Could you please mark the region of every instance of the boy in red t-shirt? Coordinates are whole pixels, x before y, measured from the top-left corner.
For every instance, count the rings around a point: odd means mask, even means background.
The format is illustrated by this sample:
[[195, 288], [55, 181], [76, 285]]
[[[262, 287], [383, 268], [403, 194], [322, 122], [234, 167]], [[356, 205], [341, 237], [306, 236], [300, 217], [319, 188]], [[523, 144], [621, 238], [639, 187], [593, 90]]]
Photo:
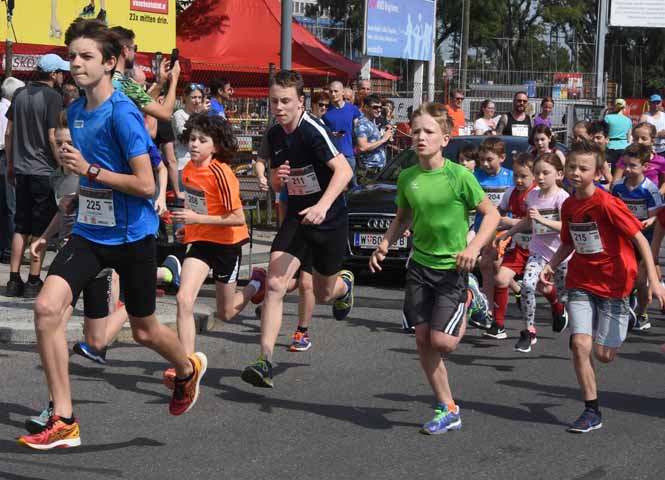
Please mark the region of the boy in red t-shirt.
[[574, 189], [574, 194], [563, 203], [561, 213], [561, 245], [541, 274], [540, 279], [543, 283], [551, 285], [552, 274], [558, 265], [574, 252], [568, 266], [566, 285], [568, 292], [567, 308], [571, 333], [571, 346], [575, 371], [585, 400], [585, 408], [582, 414], [567, 430], [573, 433], [585, 433], [603, 426], [598, 403], [596, 381], [591, 352], [602, 363], [611, 363], [626, 336], [628, 325], [628, 296], [636, 279], [637, 267], [634, 245], [644, 260], [648, 278], [661, 307], [665, 305], [665, 290], [660, 283], [647, 240], [641, 232], [642, 225], [622, 201], [594, 185], [602, 172], [604, 158], [597, 146], [584, 142], [573, 144], [565, 167], [566, 177]]

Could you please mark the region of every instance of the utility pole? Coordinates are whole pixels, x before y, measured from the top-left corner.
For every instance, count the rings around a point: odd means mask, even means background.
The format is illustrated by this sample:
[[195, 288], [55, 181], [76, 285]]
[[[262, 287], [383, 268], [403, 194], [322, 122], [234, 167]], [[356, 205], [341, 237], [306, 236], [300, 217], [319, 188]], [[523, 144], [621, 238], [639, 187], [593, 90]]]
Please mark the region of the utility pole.
[[471, 0], [463, 0], [463, 21], [462, 34], [461, 57], [461, 83], [459, 87], [466, 93], [467, 82], [468, 64], [469, 29], [470, 27], [470, 18]]
[[607, 20], [608, 16], [608, 0], [599, 0], [597, 22], [597, 36], [595, 57], [596, 75], [596, 103], [599, 105], [604, 105], [606, 101], [604, 89], [604, 75], [605, 65], [604, 67], [605, 43], [606, 35], [608, 31], [608, 24]]
[[287, 70], [291, 69], [292, 63], [292, 25], [293, 5], [292, 0], [281, 0], [281, 38], [280, 61], [280, 68], [283, 70]]

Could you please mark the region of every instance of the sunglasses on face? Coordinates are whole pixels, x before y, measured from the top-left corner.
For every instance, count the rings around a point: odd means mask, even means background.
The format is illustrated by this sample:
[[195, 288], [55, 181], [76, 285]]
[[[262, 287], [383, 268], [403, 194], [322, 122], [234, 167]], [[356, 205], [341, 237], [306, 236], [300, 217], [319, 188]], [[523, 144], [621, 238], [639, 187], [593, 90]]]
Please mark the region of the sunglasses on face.
[[321, 102], [319, 102], [318, 105], [320, 108], [327, 108], [329, 105], [329, 103]]
[[464, 97], [455, 97], [455, 100], [458, 101], [463, 101], [464, 99]]
[[374, 105], [370, 107], [374, 110], [381, 110], [382, 108], [382, 106], [380, 105]]

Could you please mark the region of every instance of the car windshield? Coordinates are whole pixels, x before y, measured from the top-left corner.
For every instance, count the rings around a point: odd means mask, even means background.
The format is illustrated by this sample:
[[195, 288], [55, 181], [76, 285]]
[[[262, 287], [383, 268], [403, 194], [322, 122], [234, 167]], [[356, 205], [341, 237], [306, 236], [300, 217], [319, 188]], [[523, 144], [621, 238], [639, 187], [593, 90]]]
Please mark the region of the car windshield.
[[[417, 162], [417, 157], [415, 153], [411, 148], [403, 151], [392, 160], [378, 175], [376, 180], [380, 182], [385, 182], [396, 183], [401, 170], [413, 165]], [[481, 136], [468, 136], [464, 137], [453, 137], [444, 149], [443, 154], [447, 158], [457, 162], [459, 151], [463, 146], [469, 144], [477, 146], [487, 137]], [[520, 152], [527, 151], [530, 147], [526, 138], [505, 136], [500, 138], [506, 143], [507, 156], [502, 166], [509, 169], [512, 167], [512, 159], [513, 155]], [[557, 144], [557, 148], [565, 151], [565, 147], [561, 145]]]

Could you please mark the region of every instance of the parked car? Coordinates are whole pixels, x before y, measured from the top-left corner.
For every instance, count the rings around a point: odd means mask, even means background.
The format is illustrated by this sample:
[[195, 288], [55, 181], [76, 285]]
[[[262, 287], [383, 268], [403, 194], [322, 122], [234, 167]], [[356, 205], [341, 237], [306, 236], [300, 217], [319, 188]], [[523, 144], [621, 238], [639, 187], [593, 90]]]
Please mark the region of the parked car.
[[[396, 156], [385, 166], [371, 182], [348, 195], [348, 241], [347, 254], [344, 260], [345, 267], [357, 271], [368, 270], [368, 263], [371, 253], [379, 244], [396, 213], [396, 183], [401, 170], [417, 163], [417, 156], [413, 150], [407, 149]], [[411, 241], [409, 237], [402, 237], [390, 250], [383, 263], [384, 269], [403, 269], [411, 249]], [[506, 144], [507, 156], [502, 166], [511, 169], [513, 156], [530, 149], [527, 137], [499, 136]], [[443, 152], [446, 158], [457, 162], [459, 150], [466, 144], [478, 145], [486, 136], [460, 136], [452, 138]], [[557, 143], [557, 148], [563, 151], [567, 151], [565, 146]]]

